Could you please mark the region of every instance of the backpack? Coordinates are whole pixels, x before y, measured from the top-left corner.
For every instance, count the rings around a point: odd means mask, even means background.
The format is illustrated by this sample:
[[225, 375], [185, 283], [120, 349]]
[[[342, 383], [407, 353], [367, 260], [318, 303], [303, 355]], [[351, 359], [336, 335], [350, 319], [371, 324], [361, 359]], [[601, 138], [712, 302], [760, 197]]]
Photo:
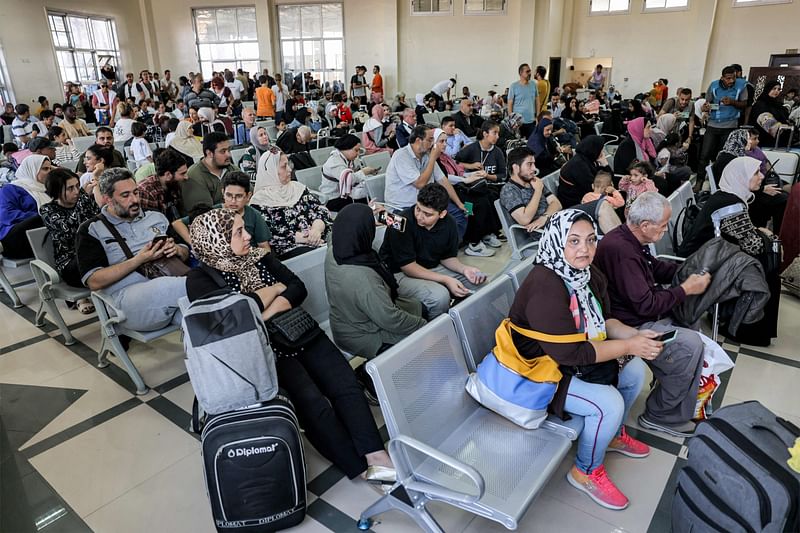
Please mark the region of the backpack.
[[697, 194], [695, 199], [687, 200], [686, 205], [677, 216], [676, 221], [673, 227], [671, 238], [673, 250], [677, 251], [684, 237], [691, 229], [694, 225], [701, 211], [703, 206], [710, 196], [709, 191], [704, 191]]
[[[219, 290], [193, 302], [185, 312], [182, 321], [187, 368], [199, 407], [206, 413], [217, 414], [238, 409], [274, 398], [278, 391], [278, 383], [275, 365], [275, 356], [270, 346], [267, 331], [256, 303], [249, 297], [227, 290]], [[222, 278], [218, 272], [214, 271], [217, 277]]]

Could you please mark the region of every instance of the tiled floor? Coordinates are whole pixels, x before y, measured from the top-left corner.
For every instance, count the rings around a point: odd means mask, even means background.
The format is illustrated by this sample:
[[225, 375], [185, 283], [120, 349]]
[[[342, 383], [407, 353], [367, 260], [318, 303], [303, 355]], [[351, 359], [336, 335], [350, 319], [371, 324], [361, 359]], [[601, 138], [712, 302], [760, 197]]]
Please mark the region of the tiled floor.
[[[131, 352], [146, 381], [154, 388], [147, 396], [135, 397], [129, 378], [116, 364], [100, 370], [96, 366], [96, 351], [100, 343], [99, 329], [92, 319], [61, 307], [78, 343], [66, 348], [56, 328], [49, 323], [41, 328], [33, 326], [37, 296], [28, 268], [5, 270], [26, 306], [14, 310], [6, 294], [0, 294], [0, 481], [0, 529], [3, 533], [50, 532], [213, 532], [213, 527], [203, 479], [198, 438], [187, 430], [193, 394], [185, 372], [179, 335], [175, 334], [148, 346], [133, 344]], [[632, 504], [622, 512], [604, 510], [566, 484], [563, 476], [573, 461], [570, 454], [521, 522], [519, 531], [598, 532], [669, 532], [669, 509], [676, 473], [685, 462], [686, 449], [681, 440], [638, 429], [635, 418], [643, 409], [644, 393], [627, 421], [631, 433], [648, 442], [654, 450], [648, 459], [636, 460], [615, 455], [607, 459], [607, 467]], [[784, 294], [781, 304], [780, 337], [768, 349], [723, 344], [737, 364], [714, 399], [717, 406], [756, 398], [777, 413], [800, 424], [800, 404], [793, 393], [800, 378], [800, 300]], [[295, 532], [354, 531], [356, 518], [379, 495], [362, 481], [349, 481], [307, 444], [308, 515]], [[431, 504], [429, 508], [447, 532], [506, 531], [502, 526], [442, 504]], [[372, 527], [375, 532], [417, 531], [411, 520], [396, 511], [381, 516]], [[510, 257], [506, 246], [495, 258], [466, 260], [490, 274], [498, 274]], [[372, 408], [379, 427], [384, 425], [379, 409]]]

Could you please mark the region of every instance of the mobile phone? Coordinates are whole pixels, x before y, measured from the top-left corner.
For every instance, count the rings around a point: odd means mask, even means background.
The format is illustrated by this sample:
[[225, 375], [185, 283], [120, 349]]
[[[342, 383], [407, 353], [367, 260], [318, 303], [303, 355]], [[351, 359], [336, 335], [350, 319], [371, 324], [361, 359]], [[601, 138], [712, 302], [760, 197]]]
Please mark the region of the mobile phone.
[[464, 202], [464, 206], [467, 214], [468, 216], [472, 216], [474, 214], [473, 210], [473, 206], [474, 207], [472, 202]]
[[666, 332], [659, 336], [654, 339], [656, 340], [664, 343], [668, 343], [674, 340], [677, 336], [677, 330], [671, 330], [673, 331]]
[[153, 239], [152, 241], [153, 245], [157, 244], [158, 242], [165, 241], [169, 238], [167, 235], [156, 235]]
[[378, 222], [394, 229], [400, 232], [404, 232], [406, 228], [407, 221], [405, 217], [401, 215], [396, 214], [385, 211], [381, 211], [378, 215]]

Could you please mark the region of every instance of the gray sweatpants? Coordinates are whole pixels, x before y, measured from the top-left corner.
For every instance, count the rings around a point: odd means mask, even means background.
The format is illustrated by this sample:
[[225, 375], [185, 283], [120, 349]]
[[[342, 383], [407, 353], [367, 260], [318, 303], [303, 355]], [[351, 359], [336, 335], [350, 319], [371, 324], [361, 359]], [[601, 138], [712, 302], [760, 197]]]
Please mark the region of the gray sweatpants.
[[177, 301], [186, 295], [186, 277], [161, 277], [130, 285], [114, 293], [113, 297], [119, 309], [125, 313], [124, 327], [138, 331], [153, 331], [161, 329], [172, 323], [179, 324], [182, 318]]
[[[413, 298], [421, 302], [428, 312], [428, 319], [430, 320], [448, 311], [452, 297], [446, 286], [433, 281], [409, 277], [402, 273], [394, 274], [399, 286], [398, 291], [399, 295], [406, 298]], [[448, 269], [442, 265], [429, 270], [455, 278], [470, 290], [477, 290], [479, 287], [469, 282], [466, 277]]]
[[670, 424], [684, 423], [692, 419], [697, 400], [697, 395], [703, 362], [704, 345], [699, 335], [695, 331], [673, 325], [670, 319], [664, 319], [657, 322], [649, 322], [639, 326], [639, 329], [650, 329], [654, 331], [663, 332], [678, 329], [677, 337], [672, 341], [664, 345], [664, 349], [655, 360], [646, 361], [657, 381], [646, 402], [646, 415], [649, 420]]

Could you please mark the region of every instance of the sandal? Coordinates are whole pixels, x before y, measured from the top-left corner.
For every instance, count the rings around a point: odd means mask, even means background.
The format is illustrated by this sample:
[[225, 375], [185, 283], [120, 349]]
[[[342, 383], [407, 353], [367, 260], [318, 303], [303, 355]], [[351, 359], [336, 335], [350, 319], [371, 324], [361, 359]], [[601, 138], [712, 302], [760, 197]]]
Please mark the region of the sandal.
[[91, 300], [91, 299], [86, 298], [78, 301], [77, 306], [78, 311], [82, 314], [87, 315], [95, 312], [95, 308]]

